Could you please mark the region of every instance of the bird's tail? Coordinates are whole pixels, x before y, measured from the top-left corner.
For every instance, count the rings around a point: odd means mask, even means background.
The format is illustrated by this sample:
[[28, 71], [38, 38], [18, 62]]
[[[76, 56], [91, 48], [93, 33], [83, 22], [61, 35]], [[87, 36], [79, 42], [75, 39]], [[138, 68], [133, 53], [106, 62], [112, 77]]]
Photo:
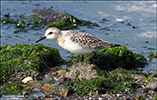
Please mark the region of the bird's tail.
[[122, 45], [116, 44], [114, 44], [110, 47], [115, 47], [120, 46]]

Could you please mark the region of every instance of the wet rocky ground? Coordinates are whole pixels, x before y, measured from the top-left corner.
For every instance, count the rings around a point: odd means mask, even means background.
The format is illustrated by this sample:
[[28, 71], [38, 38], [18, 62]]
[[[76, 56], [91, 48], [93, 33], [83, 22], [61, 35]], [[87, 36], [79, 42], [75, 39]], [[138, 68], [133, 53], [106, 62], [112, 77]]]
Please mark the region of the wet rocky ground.
[[64, 98], [62, 97], [52, 97], [54, 96], [50, 97], [44, 96], [38, 97], [38, 100], [42, 100], [40, 99], [47, 100], [156, 100], [157, 97], [153, 95], [157, 95], [157, 93], [153, 91], [145, 91], [141, 90], [141, 91], [134, 93], [127, 94], [123, 93], [110, 94], [108, 93], [103, 94], [95, 96], [91, 95], [81, 96], [73, 96]]
[[[43, 99], [46, 100], [157, 100], [157, 90], [156, 92], [157, 87], [157, 80], [155, 80], [156, 82], [151, 82], [147, 83], [147, 84], [140, 81], [136, 83], [140, 84], [141, 88], [140, 88], [136, 91], [132, 93], [133, 92], [127, 93], [120, 92], [114, 93], [109, 93], [107, 92], [103, 94], [94, 95], [90, 94], [83, 96], [72, 96], [63, 98], [63, 97], [50, 96], [44, 95], [37, 98], [39, 100]], [[150, 83], [152, 87], [151, 89], [147, 87], [149, 87], [149, 85]], [[156, 87], [155, 91], [153, 90], [151, 90], [155, 88]]]

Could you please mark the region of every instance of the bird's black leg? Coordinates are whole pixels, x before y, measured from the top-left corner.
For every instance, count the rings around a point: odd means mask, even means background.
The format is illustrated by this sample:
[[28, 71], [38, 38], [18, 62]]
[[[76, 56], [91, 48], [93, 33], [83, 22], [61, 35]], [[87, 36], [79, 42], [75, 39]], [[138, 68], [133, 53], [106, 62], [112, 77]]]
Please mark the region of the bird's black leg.
[[87, 60], [89, 61], [94, 57], [96, 56], [96, 53], [94, 52], [93, 51], [94, 55], [90, 58]]
[[82, 58], [81, 61], [85, 60], [84, 59], [84, 56], [82, 55], [81, 54]]

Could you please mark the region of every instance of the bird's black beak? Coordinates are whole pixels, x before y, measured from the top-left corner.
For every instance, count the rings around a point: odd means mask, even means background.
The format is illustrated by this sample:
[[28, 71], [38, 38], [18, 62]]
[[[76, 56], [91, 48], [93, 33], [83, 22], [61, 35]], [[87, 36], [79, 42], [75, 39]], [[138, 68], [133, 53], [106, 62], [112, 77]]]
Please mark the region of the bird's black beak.
[[36, 43], [37, 43], [42, 40], [46, 38], [46, 36], [43, 36], [43, 37], [36, 41]]

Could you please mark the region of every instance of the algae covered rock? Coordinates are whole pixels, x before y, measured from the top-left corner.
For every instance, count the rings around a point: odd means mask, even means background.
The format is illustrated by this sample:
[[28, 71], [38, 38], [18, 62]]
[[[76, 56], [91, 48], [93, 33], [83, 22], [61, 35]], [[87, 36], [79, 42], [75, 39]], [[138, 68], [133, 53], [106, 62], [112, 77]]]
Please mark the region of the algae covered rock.
[[44, 46], [41, 44], [34, 44], [36, 45], [30, 44], [17, 44], [19, 45], [11, 46], [10, 45], [2, 46], [0, 49], [0, 54], [1, 58], [0, 61], [1, 67], [0, 65], [1, 72], [0, 74], [1, 82], [3, 81], [14, 80], [20, 80], [25, 77], [30, 76], [36, 78], [39, 74], [39, 72], [41, 72], [45, 69], [49, 67], [53, 67], [60, 64], [64, 62], [64, 61], [60, 56], [58, 49], [56, 49], [49, 47]]
[[99, 27], [100, 26], [96, 23], [94, 23], [88, 20], [87, 21], [85, 20], [78, 19], [72, 15], [70, 14], [57, 11], [50, 9], [33, 9], [32, 11], [36, 16], [40, 18], [46, 23], [48, 27], [56, 27], [60, 29], [70, 29], [79, 28], [77, 27], [78, 25], [83, 26], [87, 26], [89, 28], [93, 28], [93, 26]]
[[49, 9], [35, 9], [31, 10], [33, 11], [35, 15], [36, 15], [40, 18], [41, 18], [47, 23], [52, 23], [61, 21], [75, 23], [80, 22], [78, 19], [73, 16], [69, 14], [57, 11]]
[[[108, 70], [112, 70], [117, 68], [120, 67], [126, 69], [132, 69], [143, 68], [147, 62], [146, 58], [143, 55], [134, 53], [130, 50], [124, 46], [119, 46], [121, 47], [116, 47], [106, 48], [101, 51], [96, 53], [96, 56], [91, 59], [90, 58], [90, 63], [93, 64], [94, 64], [98, 67], [102, 69]], [[77, 62], [77, 59], [79, 59], [82, 57], [78, 55], [79, 56], [73, 57], [75, 56], [71, 56], [71, 58], [70, 62], [75, 63], [73, 62]], [[84, 59], [88, 60], [92, 55], [88, 55], [84, 57], [86, 58]]]
[[125, 69], [132, 69], [143, 68], [147, 62], [146, 58], [143, 55], [134, 53], [130, 50], [128, 50], [128, 48], [124, 46], [120, 46], [120, 47], [113, 48], [115, 47], [110, 48], [106, 48], [103, 50], [97, 53], [97, 56], [94, 58], [93, 58], [91, 62], [97, 65], [98, 66], [100, 65], [101, 67], [105, 67], [99, 64], [101, 63], [105, 64], [106, 62], [106, 65], [110, 65], [109, 68], [110, 66], [114, 69], [118, 67], [121, 67]]

